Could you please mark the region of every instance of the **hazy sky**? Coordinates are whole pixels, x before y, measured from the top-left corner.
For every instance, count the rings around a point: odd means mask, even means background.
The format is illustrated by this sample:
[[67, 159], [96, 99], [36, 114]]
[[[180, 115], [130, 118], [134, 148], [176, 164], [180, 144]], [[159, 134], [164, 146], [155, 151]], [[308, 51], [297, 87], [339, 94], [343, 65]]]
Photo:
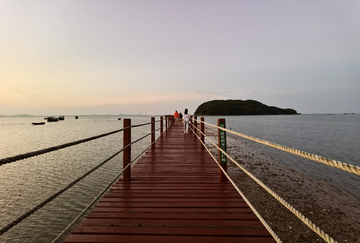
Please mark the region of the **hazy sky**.
[[297, 1], [279, 0], [127, 0], [57, 0], [0, 0], [0, 115], [10, 115], [22, 113], [38, 115], [82, 114], [172, 114], [175, 110], [182, 111], [187, 107], [192, 114], [202, 102], [217, 99], [254, 99], [268, 105], [294, 109], [301, 113], [327, 113], [360, 112], [360, 0], [301, 0]]

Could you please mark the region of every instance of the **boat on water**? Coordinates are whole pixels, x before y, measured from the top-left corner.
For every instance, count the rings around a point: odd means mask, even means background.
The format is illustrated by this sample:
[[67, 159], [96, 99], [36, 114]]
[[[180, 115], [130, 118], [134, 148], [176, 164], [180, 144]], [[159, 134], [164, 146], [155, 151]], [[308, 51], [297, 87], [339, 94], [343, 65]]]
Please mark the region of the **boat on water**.
[[60, 119], [53, 116], [48, 117], [45, 118], [43, 118], [47, 120], [47, 122], [58, 122], [59, 120]]
[[44, 122], [34, 122], [31, 124], [36, 125], [44, 125], [46, 123]]

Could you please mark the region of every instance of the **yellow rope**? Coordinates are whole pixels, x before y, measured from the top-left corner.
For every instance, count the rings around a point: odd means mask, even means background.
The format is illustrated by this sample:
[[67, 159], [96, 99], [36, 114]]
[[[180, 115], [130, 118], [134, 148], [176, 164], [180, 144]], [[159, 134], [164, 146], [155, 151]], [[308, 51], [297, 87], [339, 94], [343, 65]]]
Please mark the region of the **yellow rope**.
[[[195, 133], [194, 133], [195, 135], [200, 141], [204, 146], [204, 147], [208, 152], [213, 159], [221, 170], [222, 170], [225, 175], [241, 196], [252, 210], [259, 219], [264, 226], [278, 243], [282, 243], [281, 239], [280, 239], [272, 229], [262, 217], [258, 211], [256, 209], [241, 191], [235, 183], [229, 176], [225, 170], [221, 167], [217, 160], [212, 154], [209, 150], [201, 140], [199, 136]], [[196, 129], [202, 134], [203, 134], [197, 127]], [[192, 128], [191, 130], [194, 132], [194, 130]], [[205, 135], [203, 136], [208, 139]]]
[[288, 147], [264, 140], [253, 137], [220, 127], [204, 122], [204, 124], [220, 129], [238, 136], [245, 138], [249, 140], [269, 146], [280, 150], [300, 156], [320, 163], [339, 169], [349, 172], [353, 174], [360, 175], [360, 167], [349, 164], [343, 163], [342, 162], [330, 159], [302, 151]]
[[[220, 148], [204, 134], [204, 137], [211, 143], [219, 150], [226, 155], [228, 159], [229, 159], [235, 164], [264, 189], [269, 193], [282, 204], [290, 211], [295, 215], [311, 229], [326, 241], [326, 242], [330, 243], [334, 243], [338, 242], [336, 241], [327, 234], [308, 219], [302, 214], [273, 191], [252, 174], [244, 168], [227, 154], [227, 153]], [[222, 169], [224, 173], [229, 179], [229, 177], [226, 172]], [[242, 194], [238, 188], [233, 184], [240, 193]], [[217, 160], [212, 156], [214, 158], [215, 162]], [[209, 151], [207, 147], [205, 148]], [[203, 134], [201, 131], [199, 132]], [[220, 168], [222, 168], [221, 165]], [[212, 124], [207, 124], [210, 125]]]

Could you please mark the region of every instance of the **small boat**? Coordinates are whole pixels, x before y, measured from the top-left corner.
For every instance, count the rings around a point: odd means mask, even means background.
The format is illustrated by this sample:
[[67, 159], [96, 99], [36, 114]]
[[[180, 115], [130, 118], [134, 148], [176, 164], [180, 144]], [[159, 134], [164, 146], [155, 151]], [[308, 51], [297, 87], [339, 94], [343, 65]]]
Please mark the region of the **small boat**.
[[46, 123], [44, 122], [35, 122], [31, 124], [35, 125], [44, 125]]
[[58, 118], [51, 116], [49, 117], [43, 118], [47, 120], [47, 122], [58, 122], [59, 120], [59, 118]]

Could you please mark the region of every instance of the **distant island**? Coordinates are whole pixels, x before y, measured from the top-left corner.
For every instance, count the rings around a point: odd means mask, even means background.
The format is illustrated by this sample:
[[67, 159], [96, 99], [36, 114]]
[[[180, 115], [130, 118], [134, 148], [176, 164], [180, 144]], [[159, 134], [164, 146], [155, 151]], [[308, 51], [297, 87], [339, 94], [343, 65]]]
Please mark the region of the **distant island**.
[[284, 109], [272, 106], [268, 106], [258, 101], [252, 100], [213, 100], [204, 103], [199, 106], [195, 111], [194, 115], [293, 115], [298, 114], [296, 110], [288, 108]]

